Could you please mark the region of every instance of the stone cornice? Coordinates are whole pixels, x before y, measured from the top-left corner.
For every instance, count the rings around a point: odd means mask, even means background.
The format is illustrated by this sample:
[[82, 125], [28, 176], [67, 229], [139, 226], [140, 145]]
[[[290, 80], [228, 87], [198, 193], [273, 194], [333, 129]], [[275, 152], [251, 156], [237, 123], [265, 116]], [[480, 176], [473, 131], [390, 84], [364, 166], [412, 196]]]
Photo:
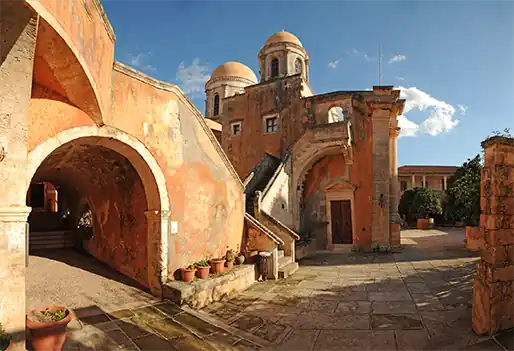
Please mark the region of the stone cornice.
[[398, 138], [400, 134], [401, 130], [401, 128], [397, 127], [395, 128], [389, 128], [389, 133], [391, 137]]
[[32, 209], [31, 207], [25, 206], [14, 206], [10, 207], [0, 207], [0, 222], [26, 222], [27, 219]]
[[234, 81], [243, 83], [249, 85], [253, 85], [258, 84], [258, 83], [242, 77], [226, 76], [218, 76], [220, 77], [210, 78], [205, 85], [206, 90], [208, 89], [207, 86], [219, 81]]
[[115, 61], [113, 67], [115, 71], [125, 74], [133, 78], [159, 89], [175, 93], [179, 100], [187, 106], [203, 128], [214, 147], [229, 171], [242, 189], [244, 189], [242, 181], [216, 138], [206, 123], [202, 114], [192, 102], [179, 87], [173, 84], [163, 82], [148, 76], [147, 75], [119, 62]]
[[[116, 37], [112, 26], [109, 20], [101, 2], [101, 0], [92, 0], [96, 7], [103, 21], [106, 30], [109, 36], [113, 43], [116, 41]], [[74, 1], [76, 0], [71, 0]]]
[[499, 144], [511, 146], [514, 146], [514, 139], [513, 137], [509, 137], [503, 136], [499, 135], [501, 136], [493, 136], [488, 138], [481, 143], [481, 146], [484, 148], [494, 144]]
[[271, 43], [264, 46], [259, 52], [258, 57], [261, 58], [268, 55], [269, 54], [265, 52], [269, 49], [275, 47], [279, 48], [280, 47], [285, 48], [292, 47], [297, 49], [301, 51], [305, 56], [305, 61], [309, 63], [309, 57], [304, 47], [300, 45], [294, 43], [288, 42], [274, 42], [276, 43]]

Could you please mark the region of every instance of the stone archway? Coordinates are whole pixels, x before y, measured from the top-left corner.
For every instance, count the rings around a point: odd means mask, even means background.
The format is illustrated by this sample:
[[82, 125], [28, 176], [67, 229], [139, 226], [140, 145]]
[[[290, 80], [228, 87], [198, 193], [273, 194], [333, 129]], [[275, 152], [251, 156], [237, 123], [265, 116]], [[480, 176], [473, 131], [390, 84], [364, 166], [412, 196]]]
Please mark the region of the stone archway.
[[[61, 167], [66, 167], [66, 162], [71, 162], [73, 153], [79, 150], [85, 155], [85, 150], [97, 150], [97, 153], [90, 154], [98, 157], [99, 153], [106, 159], [117, 157], [121, 160], [126, 160], [127, 166], [123, 169], [131, 170], [137, 174], [144, 193], [141, 198], [146, 200], [144, 215], [147, 219], [145, 224], [146, 230], [146, 283], [154, 295], [162, 295], [162, 284], [167, 280], [168, 246], [168, 231], [169, 201], [165, 177], [157, 162], [149, 150], [140, 141], [126, 133], [115, 128], [90, 126], [74, 128], [64, 131], [45, 141], [30, 152], [28, 157], [27, 178], [28, 185], [38, 173], [41, 167], [48, 172], [55, 165], [58, 172]], [[102, 205], [109, 206], [108, 201], [103, 201]], [[68, 177], [73, 172], [68, 168]], [[52, 178], [58, 177], [54, 171]], [[139, 222], [141, 222], [141, 215], [139, 211]], [[105, 165], [98, 165], [105, 169]], [[123, 211], [117, 208], [116, 211]]]

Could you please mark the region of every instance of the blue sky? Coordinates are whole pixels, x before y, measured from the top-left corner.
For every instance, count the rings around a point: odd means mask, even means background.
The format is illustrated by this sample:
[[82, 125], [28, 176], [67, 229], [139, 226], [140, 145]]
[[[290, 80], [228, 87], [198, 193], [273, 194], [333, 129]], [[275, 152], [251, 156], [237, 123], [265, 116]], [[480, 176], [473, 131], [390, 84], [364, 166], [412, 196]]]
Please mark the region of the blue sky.
[[238, 60], [258, 72], [257, 54], [269, 35], [284, 29], [298, 36], [310, 56], [310, 83], [316, 94], [339, 90], [365, 90], [378, 83], [378, 44], [382, 47], [382, 84], [401, 87], [403, 96], [407, 98], [407, 109], [401, 118], [402, 136], [399, 140], [399, 165], [418, 164], [458, 165], [480, 152], [480, 142], [494, 130], [514, 129], [514, 1], [298, 1], [125, 1], [104, 0], [103, 4], [117, 36], [115, 58], [158, 79], [180, 85], [204, 113], [203, 85], [214, 68], [227, 61]]

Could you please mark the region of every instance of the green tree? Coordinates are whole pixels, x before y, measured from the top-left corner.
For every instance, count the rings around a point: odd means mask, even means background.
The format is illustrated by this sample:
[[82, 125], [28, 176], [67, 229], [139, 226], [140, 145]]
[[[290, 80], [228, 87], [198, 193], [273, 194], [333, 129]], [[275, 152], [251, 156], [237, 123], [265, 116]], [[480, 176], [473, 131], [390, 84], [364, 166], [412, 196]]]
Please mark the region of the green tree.
[[479, 224], [480, 210], [480, 189], [481, 171], [483, 167], [480, 155], [477, 155], [475, 158], [466, 160], [462, 166], [458, 168], [454, 174], [448, 181], [448, 187], [445, 192], [446, 194], [444, 206], [444, 215], [447, 220], [465, 221], [467, 225], [475, 226]]
[[417, 187], [405, 191], [400, 200], [399, 209], [399, 213], [404, 216], [407, 222], [412, 222], [419, 218], [427, 218], [436, 216], [442, 214], [442, 209], [441, 200], [439, 194], [430, 189]]

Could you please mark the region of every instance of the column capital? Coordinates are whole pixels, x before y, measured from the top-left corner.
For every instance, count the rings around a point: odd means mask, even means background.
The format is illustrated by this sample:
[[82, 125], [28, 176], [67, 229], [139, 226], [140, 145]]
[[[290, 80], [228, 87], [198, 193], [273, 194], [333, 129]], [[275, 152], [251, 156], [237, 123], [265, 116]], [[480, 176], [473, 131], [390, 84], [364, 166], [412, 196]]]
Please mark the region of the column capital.
[[144, 212], [145, 215], [148, 220], [160, 220], [165, 221], [169, 220], [170, 214], [171, 216], [171, 211], [152, 210], [148, 210]]
[[401, 130], [401, 128], [397, 127], [392, 127], [390, 128], [389, 129], [389, 134], [391, 137], [398, 138], [400, 134]]
[[0, 222], [26, 222], [29, 215], [32, 209], [31, 207], [25, 206], [12, 206], [8, 207], [0, 207]]

